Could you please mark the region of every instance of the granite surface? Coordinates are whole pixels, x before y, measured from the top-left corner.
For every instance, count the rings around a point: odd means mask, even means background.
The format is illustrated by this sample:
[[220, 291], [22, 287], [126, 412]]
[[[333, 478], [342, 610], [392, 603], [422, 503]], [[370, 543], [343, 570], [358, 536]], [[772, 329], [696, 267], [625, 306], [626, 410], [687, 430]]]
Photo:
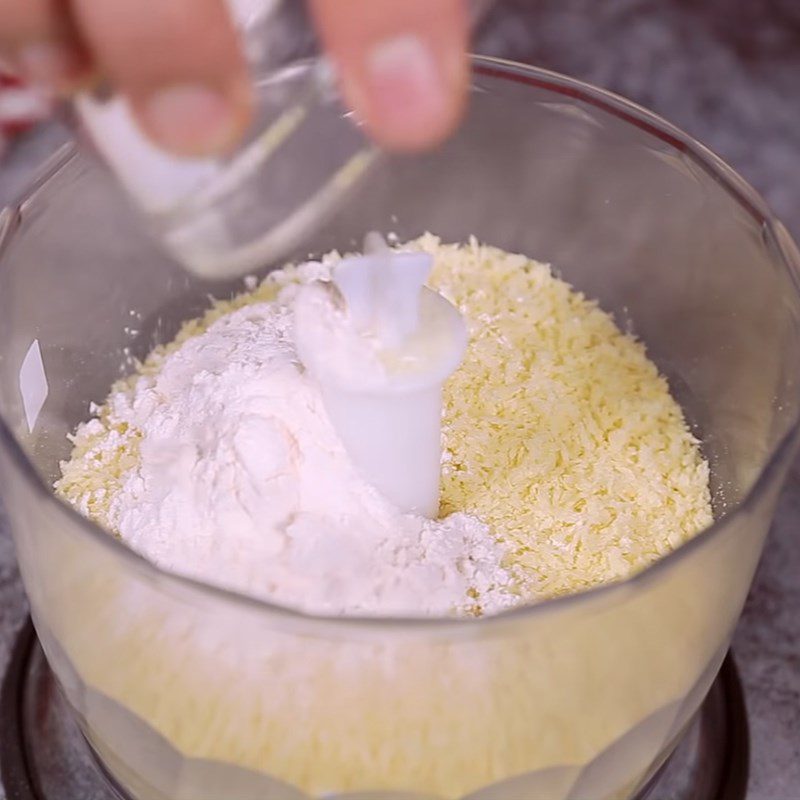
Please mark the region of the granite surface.
[[[547, 67], [599, 84], [655, 110], [715, 150], [759, 190], [797, 238], [800, 233], [800, 0], [556, 0], [500, 0], [482, 25], [476, 50]], [[753, 750], [749, 800], [800, 800], [800, 461], [790, 475], [762, 562], [733, 644], [745, 686], [750, 719]], [[14, 633], [27, 612], [9, 537], [0, 509], [0, 669], [4, 666]], [[11, 162], [0, 169], [0, 202], [7, 202], [18, 193], [34, 167], [64, 139], [64, 132], [53, 126], [17, 145]]]

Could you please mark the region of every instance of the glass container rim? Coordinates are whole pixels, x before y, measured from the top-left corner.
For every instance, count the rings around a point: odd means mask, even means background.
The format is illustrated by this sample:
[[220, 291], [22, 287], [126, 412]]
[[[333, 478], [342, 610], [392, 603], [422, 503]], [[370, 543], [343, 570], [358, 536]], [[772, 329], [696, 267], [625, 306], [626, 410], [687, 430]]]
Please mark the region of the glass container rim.
[[[581, 592], [542, 600], [483, 617], [450, 617], [338, 615], [316, 614], [261, 599], [162, 569], [84, 516], [66, 502], [57, 497], [37, 471], [0, 410], [0, 445], [9, 454], [11, 463], [43, 502], [56, 505], [92, 544], [100, 544], [148, 582], [181, 588], [210, 599], [298, 624], [303, 623], [351, 632], [367, 630], [479, 634], [495, 627], [580, 606], [623, 590], [631, 590], [648, 584], [679, 565], [695, 551], [721, 535], [732, 519], [743, 515], [762, 498], [800, 438], [800, 412], [796, 414], [783, 437], [773, 447], [759, 473], [740, 501], [685, 543], [629, 578], [596, 586]], [[681, 152], [722, 186], [777, 244], [777, 254], [795, 289], [795, 297], [800, 299], [800, 254], [784, 245], [775, 230], [785, 230], [757, 192], [726, 163], [698, 141], [654, 113], [610, 91], [549, 70], [489, 56], [470, 55], [474, 75], [505, 80], [552, 92], [573, 101], [588, 104], [640, 129]], [[16, 226], [2, 223], [19, 218], [24, 206], [77, 155], [74, 143], [67, 143], [46, 162], [19, 202], [0, 210], [0, 271], [4, 247]]]

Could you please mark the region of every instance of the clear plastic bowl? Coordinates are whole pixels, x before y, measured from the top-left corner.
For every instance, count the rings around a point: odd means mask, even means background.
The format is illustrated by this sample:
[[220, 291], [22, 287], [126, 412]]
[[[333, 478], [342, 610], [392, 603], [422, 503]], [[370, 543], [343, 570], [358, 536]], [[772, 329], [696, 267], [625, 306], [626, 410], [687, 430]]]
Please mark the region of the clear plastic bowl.
[[363, 792], [370, 798], [391, 797], [591, 799], [631, 797], [667, 756], [698, 707], [718, 670], [746, 596], [798, 433], [800, 358], [798, 251], [755, 193], [711, 153], [662, 120], [605, 92], [540, 70], [476, 57], [471, 111], [461, 130], [443, 149], [418, 158], [385, 157], [307, 249], [356, 246], [367, 229], [392, 230], [405, 239], [429, 229], [452, 241], [471, 236], [544, 260], [642, 336], [698, 432], [711, 465], [716, 523], [685, 546], [631, 580], [481, 620], [333, 619], [304, 615], [164, 573], [53, 497], [50, 487], [69, 448], [66, 435], [107, 392], [112, 381], [206, 305], [208, 292], [225, 295], [239, 285], [210, 285], [186, 274], [152, 245], [104, 171], [71, 149], [61, 154], [19, 208], [3, 211], [0, 262], [0, 463], [6, 504], [39, 638], [84, 732], [111, 773], [132, 797], [178, 800], [290, 798]]

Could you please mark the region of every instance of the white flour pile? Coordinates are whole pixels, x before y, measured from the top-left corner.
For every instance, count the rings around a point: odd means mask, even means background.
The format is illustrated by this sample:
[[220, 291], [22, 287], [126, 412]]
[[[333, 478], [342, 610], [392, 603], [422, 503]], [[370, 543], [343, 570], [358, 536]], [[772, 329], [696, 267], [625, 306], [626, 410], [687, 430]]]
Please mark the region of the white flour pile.
[[[98, 498], [108, 499], [105, 523], [138, 552], [164, 568], [261, 597], [320, 613], [388, 613], [433, 614], [465, 613], [478, 606], [484, 611], [495, 611], [514, 603], [509, 572], [500, 565], [505, 551], [483, 522], [459, 512], [439, 521], [399, 513], [357, 474], [324, 411], [319, 390], [300, 365], [294, 346], [292, 293], [296, 287], [289, 285], [275, 302], [251, 304], [219, 319], [204, 332], [163, 357], [158, 370], [139, 377], [109, 396], [104, 421], [92, 420], [79, 432], [78, 441], [110, 427], [117, 433], [95, 439], [95, 455], [105, 462], [134, 438], [138, 443], [137, 465], [124, 473], [110, 498], [104, 488], [84, 496], [79, 508], [90, 514]], [[314, 280], [321, 270], [313, 263], [297, 271], [299, 281]]]
[[612, 318], [536, 261], [478, 244], [444, 245], [430, 234], [407, 246], [426, 250], [436, 258], [430, 284], [454, 303], [467, 321], [470, 339], [464, 362], [444, 388], [442, 519], [434, 521], [399, 513], [356, 473], [325, 414], [319, 392], [299, 364], [294, 345], [292, 299], [298, 285], [330, 277], [330, 263], [313, 263], [274, 272], [246, 295], [218, 304], [201, 319], [188, 322], [173, 344], [155, 350], [136, 374], [116, 385], [95, 418], [77, 428], [71, 460], [64, 463], [57, 491], [86, 515], [110, 529], [142, 555], [169, 570], [313, 612], [430, 615], [491, 613], [515, 604], [579, 591], [634, 574], [690, 538], [711, 521], [707, 465], [664, 381], [638, 341], [618, 330]]

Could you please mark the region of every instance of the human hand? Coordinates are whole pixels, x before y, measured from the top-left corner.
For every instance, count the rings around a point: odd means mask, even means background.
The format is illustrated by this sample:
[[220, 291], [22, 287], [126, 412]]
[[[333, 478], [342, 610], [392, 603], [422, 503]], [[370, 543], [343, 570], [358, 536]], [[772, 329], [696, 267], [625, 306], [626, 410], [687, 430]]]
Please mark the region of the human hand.
[[[151, 138], [174, 153], [203, 156], [225, 150], [236, 143], [250, 120], [252, 92], [247, 70], [224, 0], [0, 0], [0, 47], [30, 80], [62, 94], [87, 86], [100, 74], [128, 97], [140, 125]], [[463, 108], [467, 84], [467, 18], [462, 0], [309, 0], [321, 40], [337, 68], [344, 97], [374, 138], [389, 149], [418, 150], [439, 142], [456, 126]]]

